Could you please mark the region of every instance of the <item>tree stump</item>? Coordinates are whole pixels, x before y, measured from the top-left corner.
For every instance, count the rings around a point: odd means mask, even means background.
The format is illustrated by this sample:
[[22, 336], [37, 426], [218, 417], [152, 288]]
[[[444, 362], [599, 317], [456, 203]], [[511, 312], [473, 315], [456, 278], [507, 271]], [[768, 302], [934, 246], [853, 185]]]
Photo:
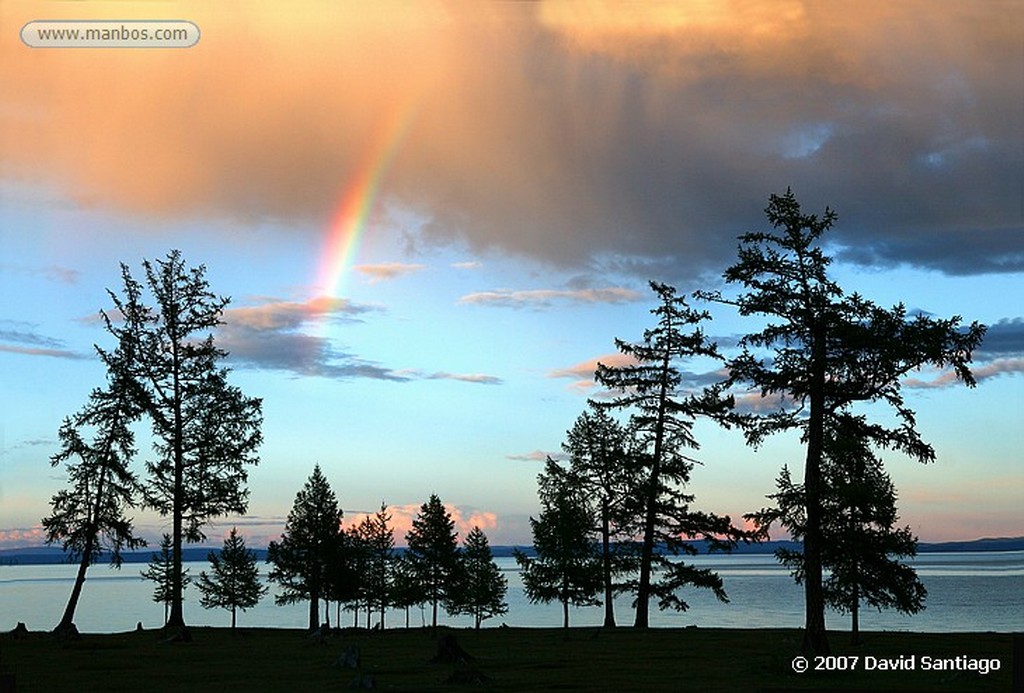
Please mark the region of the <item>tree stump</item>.
[[11, 635], [16, 639], [26, 637], [28, 636], [28, 630], [24, 622], [18, 622], [17, 626], [11, 631]]
[[436, 663], [444, 663], [463, 664], [473, 661], [474, 657], [467, 653], [458, 643], [454, 635], [447, 634], [438, 639], [437, 652], [431, 662]]
[[346, 648], [343, 654], [335, 660], [335, 666], [350, 669], [356, 669], [360, 668], [361, 654], [360, 648], [354, 644], [350, 644]]
[[62, 642], [75, 641], [80, 640], [81, 636], [74, 622], [65, 626], [59, 627], [54, 630], [52, 634], [56, 639]]

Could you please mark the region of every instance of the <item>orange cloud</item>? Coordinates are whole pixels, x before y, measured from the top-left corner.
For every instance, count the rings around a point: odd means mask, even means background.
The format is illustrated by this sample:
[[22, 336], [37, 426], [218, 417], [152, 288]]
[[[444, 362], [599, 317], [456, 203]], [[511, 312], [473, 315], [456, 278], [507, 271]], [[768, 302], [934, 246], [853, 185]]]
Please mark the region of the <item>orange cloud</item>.
[[41, 525], [28, 528], [16, 528], [0, 530], [0, 548], [7, 549], [7, 548], [36, 547], [44, 544], [46, 537], [45, 533]]
[[369, 278], [370, 283], [375, 283], [396, 278], [402, 276], [424, 270], [426, 265], [418, 264], [390, 262], [370, 265], [358, 265], [354, 266], [355, 270]]
[[[383, 196], [429, 218], [422, 232], [433, 239], [465, 238], [471, 250], [495, 246], [564, 263], [640, 253], [697, 272], [730, 256], [736, 216], [757, 218], [767, 179], [845, 191], [864, 238], [905, 262], [908, 248], [892, 238], [923, 227], [985, 229], [993, 253], [1015, 258], [1016, 238], [994, 231], [1017, 223], [1019, 195], [1009, 152], [1019, 138], [1019, 81], [1004, 66], [1019, 58], [1019, 31], [1001, 3], [956, 3], [935, 12], [931, 2], [811, 3], [794, 0], [706, 0], [698, 2], [354, 3], [308, 0], [300, 13], [279, 2], [46, 3], [47, 19], [148, 19], [170, 11], [199, 25], [203, 38], [189, 50], [29, 49], [15, 29], [40, 16], [38, 2], [5, 0], [0, 10], [0, 178], [41, 185], [81, 204], [176, 218], [209, 215], [247, 221], [271, 218], [323, 226], [368, 153], [380, 122], [399, 112], [412, 124], [381, 182]], [[955, 262], [936, 258], [932, 237], [913, 249], [924, 263]], [[802, 160], [820, 150], [820, 167]], [[911, 208], [919, 215], [894, 230]]]
[[[496, 513], [473, 508], [461, 507], [449, 504], [443, 505], [455, 523], [455, 528], [461, 542], [475, 525], [485, 531], [498, 528], [498, 517]], [[397, 546], [406, 546], [405, 537], [411, 529], [413, 521], [419, 514], [421, 510], [421, 504], [406, 504], [404, 505], [390, 505], [385, 509], [391, 516], [390, 526], [392, 527]], [[355, 512], [344, 516], [343, 527], [352, 527], [357, 525], [365, 518], [373, 514], [364, 512]]]
[[569, 367], [549, 371], [548, 378], [571, 378], [576, 380], [571, 386], [573, 390], [584, 392], [595, 386], [594, 375], [599, 363], [613, 367], [637, 365], [636, 359], [628, 355], [616, 352], [584, 361]]

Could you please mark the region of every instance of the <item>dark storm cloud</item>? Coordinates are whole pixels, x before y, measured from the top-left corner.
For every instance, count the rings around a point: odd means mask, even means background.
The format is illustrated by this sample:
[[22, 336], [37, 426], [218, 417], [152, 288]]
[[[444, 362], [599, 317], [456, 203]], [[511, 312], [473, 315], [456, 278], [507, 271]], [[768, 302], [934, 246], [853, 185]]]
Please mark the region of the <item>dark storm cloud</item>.
[[[74, 65], [34, 61], [25, 50], [0, 54], [0, 78], [12, 103], [0, 113], [0, 131], [6, 132], [3, 164], [56, 182], [82, 200], [165, 217], [204, 214], [322, 221], [336, 208], [339, 193], [382, 162], [381, 152], [400, 142], [389, 167], [379, 168], [381, 196], [423, 218], [423, 238], [512, 253], [594, 274], [615, 271], [673, 280], [715, 276], [735, 256], [735, 235], [762, 226], [768, 195], [792, 188], [808, 211], [831, 205], [841, 216], [832, 239], [845, 260], [872, 266], [906, 264], [958, 275], [1023, 270], [1024, 90], [1019, 6], [1000, 2], [933, 3], [924, 1], [839, 3], [722, 1], [707, 3], [602, 3], [589, 6], [585, 22], [568, 2], [463, 5], [455, 13], [420, 4], [397, 18], [385, 8], [311, 6], [307, 23], [286, 26], [254, 5], [249, 32], [224, 31], [189, 63], [152, 64], [149, 79], [141, 83], [98, 54], [80, 55]], [[208, 28], [234, 25], [236, 17], [197, 8], [196, 20]], [[402, 138], [380, 126], [390, 121], [409, 123]], [[322, 26], [344, 26], [347, 40], [336, 42]], [[181, 94], [211, 94], [199, 109]], [[37, 113], [31, 120], [3, 114]], [[89, 138], [56, 135], [89, 131]]]

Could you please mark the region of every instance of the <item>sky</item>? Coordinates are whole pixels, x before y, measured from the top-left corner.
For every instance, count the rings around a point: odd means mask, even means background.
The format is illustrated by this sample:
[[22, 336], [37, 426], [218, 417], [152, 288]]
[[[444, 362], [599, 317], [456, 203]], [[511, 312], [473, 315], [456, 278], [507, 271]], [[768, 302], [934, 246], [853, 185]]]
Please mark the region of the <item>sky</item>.
[[[435, 492], [449, 507], [463, 536], [477, 523], [495, 544], [529, 544], [529, 515], [537, 515], [536, 476], [598, 389], [591, 379], [596, 362], [619, 363], [613, 339], [637, 341], [652, 323], [649, 279], [671, 283], [681, 292], [722, 288], [721, 272], [735, 260], [738, 234], [764, 228], [768, 196], [791, 187], [807, 212], [838, 211], [828, 244], [839, 284], [877, 302], [990, 326], [973, 364], [979, 387], [968, 389], [930, 368], [906, 378], [904, 392], [938, 458], [931, 466], [887, 454], [902, 518], [925, 542], [1024, 535], [1024, 396], [1024, 17], [1019, 2], [838, 2], [769, 1], [472, 3], [38, 2], [2, 0], [0, 21], [0, 549], [41, 544], [40, 520], [66, 477], [49, 463], [61, 424], [105, 378], [92, 345], [112, 346], [97, 316], [120, 286], [120, 262], [141, 277], [141, 262], [179, 248], [190, 265], [205, 265], [212, 291], [232, 298], [215, 338], [230, 354], [231, 382], [263, 401], [264, 443], [250, 477], [249, 514], [217, 520], [208, 532], [218, 542], [235, 524], [253, 546], [279, 536], [296, 492], [319, 463], [351, 521], [387, 502], [401, 541], [414, 513]], [[804, 454], [795, 435], [773, 437], [755, 452], [738, 433], [698, 422], [699, 460], [690, 485], [696, 508], [738, 517], [763, 507], [783, 464], [799, 468]], [[202, 36], [191, 48], [29, 48], [19, 38], [26, 22], [42, 20], [189, 20]], [[711, 306], [707, 333], [727, 346], [761, 325], [722, 306]], [[135, 511], [139, 533], [156, 542], [170, 522], [147, 511]], [[680, 364], [700, 380], [713, 365]], [[142, 430], [137, 468], [152, 454]], [[862, 410], [889, 421], [884, 407]]]

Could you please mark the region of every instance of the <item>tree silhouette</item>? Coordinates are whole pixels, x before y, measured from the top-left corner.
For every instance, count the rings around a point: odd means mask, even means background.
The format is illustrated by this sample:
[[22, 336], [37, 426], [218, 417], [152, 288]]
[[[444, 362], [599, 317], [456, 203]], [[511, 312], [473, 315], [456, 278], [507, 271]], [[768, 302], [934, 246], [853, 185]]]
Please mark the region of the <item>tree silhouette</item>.
[[335, 540], [335, 550], [330, 553], [330, 561], [327, 567], [325, 594], [325, 600], [338, 602], [338, 622], [340, 626], [342, 606], [353, 611], [355, 620], [354, 625], [358, 626], [359, 608], [363, 598], [365, 576], [367, 572], [366, 548], [362, 544], [358, 531], [359, 527], [355, 525], [339, 532]]
[[364, 518], [357, 527], [356, 531], [364, 557], [362, 581], [367, 609], [367, 627], [369, 628], [370, 613], [376, 608], [380, 616], [380, 628], [385, 629], [385, 615], [387, 607], [391, 604], [394, 581], [394, 533], [390, 525], [391, 515], [387, 513], [387, 506], [382, 502], [380, 510]]
[[899, 424], [890, 428], [875, 424], [864, 427], [863, 436], [873, 446], [901, 451], [923, 462], [934, 460], [934, 450], [917, 434], [914, 412], [905, 404], [901, 391], [901, 378], [924, 365], [951, 366], [957, 377], [970, 387], [976, 383], [967, 366], [986, 329], [977, 322], [962, 330], [960, 316], [944, 320], [919, 315], [910, 320], [902, 303], [886, 311], [855, 293], [848, 296], [827, 273], [832, 259], [821, 248], [821, 238], [838, 217], [827, 208], [823, 216], [805, 215], [791, 190], [782, 196], [772, 195], [765, 214], [774, 230], [741, 235], [737, 263], [724, 271], [725, 282], [742, 286], [745, 292], [730, 300], [718, 292], [697, 292], [704, 299], [735, 306], [741, 316], [758, 316], [776, 321], [740, 339], [742, 354], [728, 361], [728, 388], [743, 384], [764, 397], [779, 398], [779, 407], [769, 414], [745, 416], [742, 421], [747, 442], [755, 447], [772, 433], [797, 428], [806, 447], [803, 486], [806, 517], [803, 551], [805, 596], [805, 649], [817, 654], [829, 653], [824, 617], [825, 597], [822, 578], [824, 485], [822, 470], [826, 430], [834, 416], [859, 403], [885, 402], [894, 410]]
[[615, 580], [619, 575], [635, 573], [638, 563], [635, 547], [629, 532], [634, 525], [638, 505], [635, 498], [636, 491], [644, 482], [643, 469], [629, 449], [631, 433], [600, 408], [592, 407], [591, 411], [583, 411], [567, 434], [567, 440], [561, 447], [569, 455], [570, 463], [566, 482], [578, 487], [582, 498], [592, 506], [591, 516], [597, 521], [594, 530], [599, 535], [604, 593], [604, 627], [615, 627], [614, 594], [620, 587]]
[[[687, 603], [678, 596], [679, 589], [687, 585], [711, 589], [721, 601], [727, 601], [720, 578], [710, 570], [697, 568], [669, 557], [698, 552], [686, 539], [703, 539], [711, 549], [730, 550], [743, 534], [732, 526], [730, 518], [689, 510], [694, 496], [683, 493], [695, 461], [681, 451], [700, 447], [691, 432], [696, 417], [704, 415], [725, 424], [733, 399], [723, 396], [721, 385], [712, 385], [695, 394], [685, 394], [678, 360], [696, 358], [721, 359], [716, 346], [707, 339], [699, 324], [710, 318], [709, 313], [692, 309], [673, 287], [651, 281], [650, 286], [659, 298], [659, 305], [651, 311], [658, 319], [655, 327], [645, 330], [641, 344], [615, 339], [619, 351], [635, 360], [636, 364], [613, 367], [599, 364], [595, 376], [599, 383], [622, 394], [610, 402], [593, 402], [597, 407], [635, 410], [632, 420], [634, 435], [633, 451], [647, 475], [639, 489], [642, 519], [639, 533], [642, 538], [637, 586], [635, 628], [646, 628], [649, 624], [649, 602], [652, 595], [659, 598], [659, 608], [687, 609]], [[656, 568], [661, 579], [651, 579]], [[655, 553], [655, 545], [665, 548]]]
[[[188, 268], [177, 250], [172, 250], [164, 260], [144, 261], [145, 287], [133, 278], [127, 265], [122, 264], [122, 296], [108, 290], [115, 307], [114, 318], [103, 312], [106, 330], [116, 337], [120, 346], [129, 345], [132, 356], [128, 367], [141, 410], [151, 420], [157, 459], [147, 463], [146, 504], [165, 516], [170, 514], [172, 547], [171, 604], [168, 626], [184, 626], [182, 607], [182, 543], [203, 541], [203, 528], [212, 517], [247, 511], [246, 465], [257, 464], [256, 450], [261, 442], [261, 400], [244, 396], [238, 388], [228, 384], [229, 370], [219, 365], [226, 353], [215, 345], [212, 330], [221, 323], [222, 312], [230, 300], [211, 294], [203, 266]], [[153, 297], [152, 306], [144, 303], [144, 288]]]
[[[170, 607], [174, 600], [174, 564], [171, 535], [164, 533], [162, 537], [159, 553], [154, 552], [146, 570], [141, 571], [141, 577], [155, 582], [153, 601], [164, 604], [165, 627], [168, 623]], [[186, 588], [191, 580], [187, 569], [180, 572], [182, 591]]]
[[454, 522], [436, 494], [432, 494], [428, 502], [422, 505], [420, 511], [406, 536], [407, 546], [406, 554], [413, 572], [422, 587], [425, 599], [432, 607], [432, 627], [436, 629], [438, 605], [443, 604], [448, 607], [453, 596], [452, 591], [453, 579], [458, 566], [459, 555]]
[[339, 549], [338, 537], [342, 515], [336, 497], [320, 467], [316, 465], [311, 475], [297, 494], [280, 540], [269, 544], [267, 561], [275, 566], [268, 576], [281, 587], [281, 593], [275, 596], [275, 603], [281, 605], [309, 600], [308, 628], [314, 631], [319, 625], [319, 602], [326, 597], [330, 571]]
[[[61, 450], [50, 459], [52, 467], [67, 462], [68, 487], [52, 496], [52, 513], [42, 520], [47, 544], [60, 542], [64, 550], [80, 561], [76, 578], [64, 612], [54, 632], [71, 629], [88, 568], [108, 551], [112, 566], [121, 567], [121, 549], [134, 549], [145, 545], [145, 541], [134, 536], [132, 522], [125, 514], [134, 504], [139, 482], [128, 466], [135, 452], [132, 424], [139, 415], [133, 383], [126, 369], [131, 360], [130, 343], [109, 354], [101, 352], [107, 366], [107, 388], [93, 390], [86, 405], [73, 417], [65, 419], [59, 431]], [[82, 435], [83, 429], [92, 429], [94, 433], [90, 444]]]
[[602, 575], [599, 551], [591, 536], [594, 523], [590, 509], [580, 493], [580, 489], [569, 482], [567, 473], [549, 458], [544, 472], [537, 477], [542, 509], [539, 517], [530, 519], [536, 557], [532, 558], [517, 549], [514, 557], [521, 568], [524, 591], [532, 603], [558, 601], [563, 607], [563, 628], [569, 628], [569, 606], [588, 606], [600, 603], [596, 596], [602, 590]]
[[237, 528], [233, 527], [219, 554], [213, 551], [208, 554], [212, 574], [208, 575], [205, 571], [200, 573], [197, 585], [202, 594], [201, 601], [203, 608], [223, 608], [231, 611], [231, 628], [234, 633], [236, 625], [236, 613], [238, 609], [244, 611], [257, 605], [260, 599], [268, 589], [260, 583], [256, 554], [246, 548], [244, 538], [238, 535]]
[[405, 627], [410, 628], [409, 611], [411, 607], [423, 604], [426, 600], [424, 590], [416, 578], [411, 562], [405, 554], [397, 554], [393, 564], [392, 603], [395, 608], [405, 610]]
[[[822, 564], [830, 573], [823, 583], [826, 603], [833, 608], [851, 615], [851, 644], [859, 644], [859, 606], [862, 601], [878, 609], [893, 608], [908, 615], [922, 610], [927, 592], [913, 567], [898, 560], [915, 556], [917, 540], [909, 527], [897, 528], [896, 491], [880, 460], [863, 438], [864, 418], [844, 413], [838, 415], [826, 432], [822, 469], [823, 485]], [[778, 492], [770, 496], [778, 506], [747, 516], [765, 529], [778, 520], [798, 542], [804, 539], [806, 524], [806, 502], [802, 485], [793, 483], [788, 468], [784, 468], [777, 482]], [[804, 576], [803, 552], [799, 550], [780, 549], [775, 552], [782, 563], [791, 569], [798, 583], [802, 583]]]
[[458, 582], [455, 590], [454, 613], [471, 615], [474, 619], [475, 628], [479, 630], [483, 620], [508, 612], [508, 606], [504, 599], [507, 592], [507, 580], [501, 573], [493, 558], [487, 537], [478, 526], [474, 526], [465, 539], [461, 557], [461, 564], [458, 573]]

